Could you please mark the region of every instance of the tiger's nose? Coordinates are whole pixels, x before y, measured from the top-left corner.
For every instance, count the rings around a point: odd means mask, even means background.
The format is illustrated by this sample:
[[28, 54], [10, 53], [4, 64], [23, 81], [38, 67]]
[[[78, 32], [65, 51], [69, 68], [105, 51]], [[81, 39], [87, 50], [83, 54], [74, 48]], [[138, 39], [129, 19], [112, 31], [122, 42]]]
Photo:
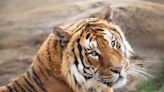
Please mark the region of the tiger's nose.
[[121, 67], [111, 67], [110, 70], [114, 73], [120, 74], [121, 72], [123, 67], [119, 66]]

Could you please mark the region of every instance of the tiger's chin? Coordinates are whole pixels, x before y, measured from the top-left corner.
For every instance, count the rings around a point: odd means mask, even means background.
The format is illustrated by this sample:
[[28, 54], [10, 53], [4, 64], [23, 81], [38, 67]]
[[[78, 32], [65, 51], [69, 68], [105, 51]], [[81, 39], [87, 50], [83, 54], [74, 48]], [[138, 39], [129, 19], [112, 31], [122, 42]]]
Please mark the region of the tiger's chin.
[[114, 88], [120, 88], [126, 85], [127, 81], [127, 79], [125, 78], [119, 78], [119, 79], [114, 82], [113, 81], [112, 88], [116, 89]]

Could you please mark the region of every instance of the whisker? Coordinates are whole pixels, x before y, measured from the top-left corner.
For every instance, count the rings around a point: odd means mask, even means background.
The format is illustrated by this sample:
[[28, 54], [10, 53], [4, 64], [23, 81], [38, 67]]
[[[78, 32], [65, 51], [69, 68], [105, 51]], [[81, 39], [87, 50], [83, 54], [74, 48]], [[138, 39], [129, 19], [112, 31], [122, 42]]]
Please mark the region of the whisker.
[[153, 65], [153, 63], [149, 61], [135, 60], [134, 62], [129, 65], [129, 71], [128, 69], [127, 73], [133, 76], [139, 77], [140, 78], [146, 80], [150, 78], [154, 78], [154, 76], [150, 73], [156, 72], [149, 68]]
[[138, 77], [143, 78], [146, 80], [150, 78], [153, 78], [153, 75], [150, 74], [145, 71], [145, 69], [137, 68], [132, 67], [134, 68], [130, 69], [129, 68], [128, 74], [130, 74], [130, 75]]

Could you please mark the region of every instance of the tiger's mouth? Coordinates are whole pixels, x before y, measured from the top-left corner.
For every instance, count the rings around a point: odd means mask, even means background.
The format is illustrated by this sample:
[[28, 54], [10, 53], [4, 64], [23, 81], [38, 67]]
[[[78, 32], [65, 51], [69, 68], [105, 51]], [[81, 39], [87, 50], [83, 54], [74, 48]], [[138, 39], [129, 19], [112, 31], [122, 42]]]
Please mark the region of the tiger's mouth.
[[92, 69], [92, 73], [91, 71], [89, 75], [89, 73], [82, 73], [86, 80], [96, 80], [96, 81], [101, 83], [107, 86], [114, 88], [119, 88], [121, 84], [122, 87], [125, 83], [126, 84], [127, 81], [126, 74], [118, 74], [114, 73], [112, 74], [108, 74], [106, 75], [105, 73], [105, 75], [101, 73], [98, 71], [96, 70], [98, 69], [95, 69], [94, 73]]
[[113, 85], [113, 82], [108, 82], [102, 81], [100, 82], [110, 87], [114, 86]]
[[118, 76], [115, 76], [109, 79], [109, 81], [105, 79], [101, 79], [100, 82], [110, 87], [114, 87], [119, 84], [122, 84], [122, 82], [125, 78], [120, 75], [116, 75]]

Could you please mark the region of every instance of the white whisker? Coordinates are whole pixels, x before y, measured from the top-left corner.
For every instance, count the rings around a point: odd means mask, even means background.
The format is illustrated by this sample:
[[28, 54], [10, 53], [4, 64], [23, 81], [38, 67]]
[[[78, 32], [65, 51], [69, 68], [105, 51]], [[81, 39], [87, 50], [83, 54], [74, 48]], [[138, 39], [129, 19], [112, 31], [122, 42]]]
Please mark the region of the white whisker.
[[130, 75], [138, 77], [142, 79], [143, 78], [146, 80], [150, 78], [154, 78], [152, 77], [154, 76], [142, 70], [137, 69], [133, 69], [129, 71], [128, 70], [128, 74], [130, 74]]
[[150, 73], [156, 72], [151, 69], [150, 68], [151, 65], [153, 65], [153, 63], [149, 61], [135, 60], [137, 61], [132, 62], [129, 66], [129, 71], [128, 69], [127, 73], [133, 76], [139, 77], [141, 79], [146, 80], [150, 78], [154, 78], [154, 76]]

